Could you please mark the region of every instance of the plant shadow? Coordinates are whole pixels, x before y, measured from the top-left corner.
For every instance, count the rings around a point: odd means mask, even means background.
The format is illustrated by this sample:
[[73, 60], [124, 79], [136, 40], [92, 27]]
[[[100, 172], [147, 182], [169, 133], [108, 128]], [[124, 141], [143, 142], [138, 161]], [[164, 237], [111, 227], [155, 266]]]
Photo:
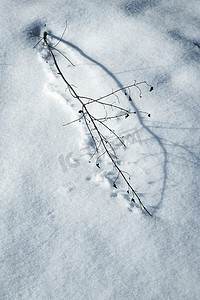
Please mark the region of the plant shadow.
[[[159, 200], [154, 206], [150, 206], [153, 211], [150, 212], [154, 213], [161, 208], [163, 203], [167, 186], [168, 174], [168, 169], [169, 157], [170, 153], [166, 150], [169, 143], [175, 147], [180, 148], [185, 151], [191, 155], [197, 160], [197, 164], [200, 165], [199, 159], [194, 153], [184, 146], [179, 144], [168, 141], [157, 134], [153, 131], [154, 126], [149, 126], [145, 123], [143, 118], [137, 106], [133, 101], [129, 102], [136, 113], [136, 117], [137, 117], [140, 125], [146, 132], [150, 136], [149, 140], [155, 141], [159, 147], [161, 151], [162, 157], [162, 180]], [[121, 90], [123, 87], [122, 83], [119, 80], [108, 68], [98, 61], [86, 54], [84, 51], [74, 44], [59, 37], [58, 37], [51, 33], [48, 33], [51, 37], [65, 44], [73, 49], [86, 59], [101, 68], [117, 85]], [[127, 93], [126, 97], [129, 99], [129, 95]]]

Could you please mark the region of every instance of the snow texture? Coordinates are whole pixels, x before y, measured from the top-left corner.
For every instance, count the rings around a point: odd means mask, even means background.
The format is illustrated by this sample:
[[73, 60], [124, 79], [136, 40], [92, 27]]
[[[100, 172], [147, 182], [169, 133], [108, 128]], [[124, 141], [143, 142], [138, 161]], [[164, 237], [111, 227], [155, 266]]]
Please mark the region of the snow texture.
[[[1, 83], [0, 94], [1, 152], [0, 207], [0, 254], [1, 258], [0, 279], [0, 300], [22, 300], [81, 300], [85, 299], [106, 300], [162, 300], [195, 300], [200, 299], [199, 272], [200, 268], [199, 209], [200, 156], [199, 130], [200, 108], [199, 101], [200, 87], [199, 83], [200, 41], [200, 2], [196, 0], [187, 1], [137, 0], [92, 1], [88, 0], [42, 0], [2, 0], [0, 4], [0, 24], [1, 52], [0, 73]], [[109, 160], [105, 158], [100, 170], [87, 162], [91, 148], [89, 136], [82, 122], [63, 126], [77, 117], [80, 106], [70, 95], [58, 74], [43, 42], [33, 49], [45, 30], [52, 35], [51, 42], [56, 44], [64, 31], [66, 19], [69, 26], [58, 47], [76, 66], [71, 66], [63, 57], [55, 53], [65, 76], [81, 95], [97, 97], [128, 84], [145, 80], [155, 87], [151, 94], [147, 86], [142, 86], [142, 99], [136, 90], [132, 90], [133, 103], [128, 102], [125, 97], [121, 99], [121, 104], [129, 109], [151, 112], [151, 118], [139, 113], [115, 124], [116, 131], [125, 135], [127, 150], [117, 147], [121, 167], [130, 173], [133, 185], [153, 217], [148, 216], [138, 205], [132, 205], [121, 180], [118, 189], [113, 189], [112, 182], [116, 175]]]

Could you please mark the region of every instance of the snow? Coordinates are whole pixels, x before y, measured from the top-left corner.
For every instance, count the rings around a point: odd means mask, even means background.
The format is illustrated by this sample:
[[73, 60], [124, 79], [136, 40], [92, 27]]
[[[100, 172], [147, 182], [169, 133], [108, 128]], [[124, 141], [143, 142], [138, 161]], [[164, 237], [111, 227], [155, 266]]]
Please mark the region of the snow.
[[[42, 299], [76, 300], [87, 299], [183, 299], [194, 300], [200, 298], [199, 278], [199, 180], [200, 153], [199, 148], [199, 79], [200, 43], [199, 39], [200, 9], [199, 1], [124, 0], [106, 1], [93, 0], [27, 1], [2, 0], [0, 6], [1, 19], [0, 23], [1, 51], [0, 75], [1, 79], [0, 102], [1, 140], [0, 148], [1, 158], [1, 174], [0, 187], [1, 197], [0, 220], [1, 224], [0, 247], [1, 260], [0, 279], [0, 299]], [[150, 94], [147, 86], [141, 86], [142, 94], [140, 99], [137, 89], [132, 89], [133, 103], [128, 102], [126, 97], [120, 96], [121, 105], [130, 109], [151, 112], [151, 119], [141, 113], [113, 123], [117, 132], [124, 134], [128, 146], [126, 150], [116, 145], [121, 167], [130, 173], [133, 185], [153, 217], [148, 216], [138, 204], [132, 205], [121, 180], [117, 190], [111, 186], [116, 175], [109, 160], [105, 158], [100, 169], [88, 161], [91, 150], [89, 135], [81, 122], [66, 126], [62, 125], [77, 118], [80, 105], [70, 95], [58, 74], [42, 42], [34, 49], [37, 42], [44, 31], [51, 33], [50, 39], [55, 45], [62, 34], [67, 19], [67, 30], [58, 47], [76, 66], [72, 66], [55, 51], [59, 64], [70, 83], [74, 85], [79, 94], [94, 97], [101, 96], [125, 85], [145, 80], [155, 88]]]

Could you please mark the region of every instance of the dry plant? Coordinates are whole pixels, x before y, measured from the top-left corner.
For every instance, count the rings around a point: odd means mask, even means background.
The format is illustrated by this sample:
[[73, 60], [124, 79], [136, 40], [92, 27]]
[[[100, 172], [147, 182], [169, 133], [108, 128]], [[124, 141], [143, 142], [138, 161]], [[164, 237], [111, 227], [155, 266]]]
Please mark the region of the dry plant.
[[[118, 95], [121, 91], [128, 97], [129, 101], [133, 101], [130, 95], [130, 88], [134, 88], [138, 89], [140, 98], [141, 96], [141, 91], [140, 86], [144, 84], [148, 86], [150, 93], [154, 88], [145, 81], [139, 82], [135, 82], [132, 84], [115, 90], [105, 95], [95, 99], [91, 97], [87, 97], [78, 95], [74, 88], [66, 78], [57, 62], [54, 51], [56, 51], [63, 56], [73, 65], [69, 58], [55, 47], [61, 42], [62, 36], [60, 40], [54, 47], [47, 39], [48, 33], [44, 32], [42, 38], [36, 45], [43, 40], [45, 45], [51, 56], [58, 73], [64, 81], [71, 96], [77, 100], [81, 105], [78, 118], [62, 126], [66, 126], [76, 122], [83, 121], [91, 137], [94, 148], [94, 152], [90, 158], [89, 163], [94, 158], [96, 158], [96, 166], [100, 169], [100, 159], [105, 156], [107, 156], [111, 162], [116, 172], [116, 177], [113, 183], [113, 187], [117, 189], [117, 183], [120, 178], [123, 180], [127, 187], [127, 192], [130, 196], [131, 201], [135, 203], [139, 203], [142, 209], [151, 216], [152, 215], [143, 204], [138, 194], [130, 182], [131, 179], [129, 173], [121, 169], [115, 149], [114, 145], [104, 133], [105, 130], [112, 136], [119, 141], [122, 146], [126, 147], [122, 137], [118, 135], [112, 127], [108, 124], [110, 120], [117, 119], [127, 119], [131, 115], [136, 113], [136, 112], [122, 107], [113, 103], [106, 102], [106, 99], [114, 95], [119, 99]], [[94, 113], [91, 112], [91, 103], [104, 109], [105, 113], [105, 117], [95, 117]], [[143, 113], [150, 117], [149, 113], [141, 111], [138, 112]], [[64, 31], [65, 33], [66, 27]]]

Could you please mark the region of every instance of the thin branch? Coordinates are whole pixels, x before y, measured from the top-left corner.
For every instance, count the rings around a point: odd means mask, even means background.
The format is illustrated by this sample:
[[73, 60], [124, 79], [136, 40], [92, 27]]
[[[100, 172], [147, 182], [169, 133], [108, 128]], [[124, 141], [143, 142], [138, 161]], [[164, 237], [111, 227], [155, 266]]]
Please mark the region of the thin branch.
[[72, 66], [75, 66], [68, 57], [61, 52], [61, 51], [56, 48], [54, 47], [56, 46], [51, 46], [49, 45], [51, 48], [52, 49], [56, 51], [62, 55]]
[[[151, 217], [152, 215], [146, 208], [143, 204], [139, 196], [133, 188], [130, 182], [130, 175], [126, 171], [122, 171], [117, 160], [117, 156], [114, 148], [111, 143], [102, 133], [98, 125], [99, 124], [106, 128], [109, 131], [125, 146], [124, 142], [121, 139], [111, 128], [104, 123], [106, 120], [124, 116], [127, 117], [132, 113], [137, 113], [135, 112], [131, 112], [128, 110], [116, 105], [107, 103], [101, 100], [113, 95], [119, 97], [115, 94], [123, 90], [130, 89], [132, 86], [140, 89], [137, 85], [146, 84], [150, 87], [150, 92], [154, 89], [144, 81], [132, 84], [122, 88], [118, 89], [99, 98], [95, 99], [89, 97], [79, 96], [74, 89], [71, 84], [67, 81], [58, 64], [55, 57], [53, 51], [55, 47], [51, 47], [47, 41], [47, 37], [48, 33], [44, 31], [43, 39], [45, 44], [53, 59], [56, 68], [58, 73], [66, 84], [72, 97], [78, 100], [82, 108], [79, 112], [81, 112], [82, 116], [75, 120], [63, 125], [64, 126], [79, 121], [83, 118], [87, 129], [93, 141], [95, 148], [94, 153], [91, 158], [101, 149], [102, 153], [98, 156], [96, 162], [96, 166], [100, 168], [98, 161], [102, 156], [106, 154], [112, 163], [118, 174], [114, 182], [113, 187], [117, 188], [115, 184], [116, 180], [121, 177], [127, 185], [128, 189], [128, 192], [131, 191], [133, 195], [132, 201], [134, 201], [134, 195], [141, 206]], [[89, 104], [93, 103], [95, 102], [101, 105], [105, 108], [106, 106], [115, 109], [119, 110], [125, 114], [112, 116], [111, 116], [102, 118], [95, 118], [89, 110]], [[82, 102], [85, 99], [89, 101], [86, 103]], [[129, 176], [129, 180], [127, 179], [127, 175]], [[129, 101], [131, 98], [129, 95]], [[63, 33], [64, 35], [66, 28]]]
[[55, 48], [57, 45], [58, 47], [58, 45], [61, 41], [64, 36], [65, 33], [67, 28], [67, 19], [66, 21], [66, 25], [62, 34], [59, 40], [53, 47]]
[[65, 124], [62, 125], [65, 126], [66, 126], [81, 120], [83, 118], [83, 114], [81, 117], [70, 122]]
[[97, 119], [97, 121], [112, 133], [121, 143], [125, 148], [126, 146], [119, 136], [109, 127], [105, 124], [99, 119]]
[[43, 36], [35, 45], [33, 48], [36, 48], [38, 45], [43, 39]]

